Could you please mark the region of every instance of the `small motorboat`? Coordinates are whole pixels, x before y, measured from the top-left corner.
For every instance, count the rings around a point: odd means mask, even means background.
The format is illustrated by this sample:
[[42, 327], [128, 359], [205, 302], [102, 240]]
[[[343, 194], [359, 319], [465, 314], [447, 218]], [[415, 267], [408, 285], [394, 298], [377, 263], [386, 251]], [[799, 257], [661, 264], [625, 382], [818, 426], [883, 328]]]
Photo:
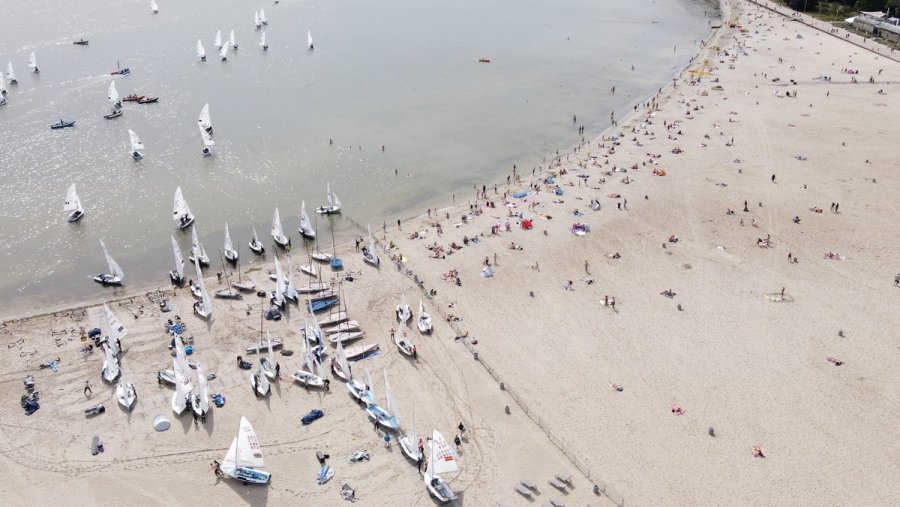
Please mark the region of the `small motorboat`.
[[132, 94], [127, 96], [122, 99], [123, 102], [136, 102], [141, 100], [145, 98], [145, 96], [141, 96], [134, 94]]
[[160, 97], [145, 97], [138, 100], [138, 104], [147, 104], [154, 103], [158, 102], [159, 98]]
[[115, 71], [111, 72], [110, 75], [129, 75], [130, 73], [130, 69], [126, 67], [127, 68], [120, 68]]
[[108, 114], [104, 115], [104, 118], [109, 120], [114, 119], [121, 117], [123, 113], [121, 109], [118, 109], [113, 111]]
[[82, 38], [81, 39], [77, 41], [73, 41], [74, 46], [75, 45], [78, 45], [85, 46], [89, 44], [89, 41]]
[[478, 60], [481, 63], [490, 63], [491, 60], [483, 57]]
[[64, 128], [73, 127], [77, 121], [73, 120], [68, 120], [70, 121], [59, 119], [61, 120], [57, 123], [49, 125], [51, 129], [60, 129]]

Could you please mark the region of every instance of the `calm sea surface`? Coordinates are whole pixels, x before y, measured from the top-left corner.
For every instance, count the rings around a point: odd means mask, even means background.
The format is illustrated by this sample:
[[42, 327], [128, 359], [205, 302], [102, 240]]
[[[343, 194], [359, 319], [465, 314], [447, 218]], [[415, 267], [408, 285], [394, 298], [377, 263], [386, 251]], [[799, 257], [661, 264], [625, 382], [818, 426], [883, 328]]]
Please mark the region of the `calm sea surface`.
[[[113, 294], [89, 279], [106, 268], [98, 241], [102, 237], [126, 274], [126, 289], [164, 286], [173, 263], [169, 235], [173, 233], [186, 253], [191, 235], [177, 231], [171, 217], [175, 187], [180, 185], [197, 219], [198, 232], [216, 267], [226, 220], [246, 262], [257, 262], [246, 248], [252, 219], [265, 244], [275, 205], [298, 252], [297, 217], [302, 199], [310, 210], [324, 203], [328, 180], [344, 205], [343, 217], [317, 220], [323, 250], [331, 250], [331, 226], [340, 239], [358, 233], [352, 221], [380, 229], [382, 222], [421, 213], [429, 206], [450, 204], [449, 197], [470, 198], [472, 185], [499, 180], [516, 164], [523, 174], [556, 150], [570, 151], [580, 124], [593, 136], [607, 126], [610, 110], [621, 116], [664, 84], [684, 65], [709, 31], [708, 4], [697, 0], [563, 0], [429, 1], [295, 0], [243, 2], [229, 0], [159, 1], [160, 14], [151, 14], [148, 1], [108, 0], [34, 1], [0, 0], [0, 69], [12, 61], [19, 83], [9, 86], [8, 105], [0, 108], [0, 273], [0, 315], [11, 315]], [[123, 117], [107, 121], [107, 89], [114, 78], [121, 97], [132, 93], [161, 97], [158, 105], [125, 104]], [[198, 111], [209, 102], [217, 146], [213, 157], [203, 158], [197, 124]], [[87, 214], [79, 224], [67, 223], [61, 210], [67, 187], [75, 182]], [[234, 28], [239, 50], [220, 63], [213, 41], [218, 29], [226, 40]], [[262, 52], [252, 18], [258, 8], [265, 8], [269, 51]], [[134, 163], [127, 147], [129, 127], [147, 145], [142, 162]], [[51, 131], [48, 126], [61, 118], [78, 120], [75, 128]], [[200, 63], [194, 54], [198, 38], [203, 41], [209, 61]], [[31, 74], [26, 64], [30, 52], [35, 51], [41, 74]], [[133, 70], [130, 76], [112, 77], [118, 63]], [[307, 29], [313, 32], [315, 51], [306, 50]], [[70, 44], [81, 36], [91, 42], [85, 47]]]

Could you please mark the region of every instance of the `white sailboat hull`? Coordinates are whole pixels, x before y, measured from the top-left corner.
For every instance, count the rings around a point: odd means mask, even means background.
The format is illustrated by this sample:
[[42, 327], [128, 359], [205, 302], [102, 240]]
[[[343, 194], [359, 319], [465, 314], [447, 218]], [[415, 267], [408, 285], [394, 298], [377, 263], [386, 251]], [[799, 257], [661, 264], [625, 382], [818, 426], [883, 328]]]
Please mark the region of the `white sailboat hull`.
[[316, 375], [311, 373], [304, 370], [296, 370], [292, 375], [293, 378], [302, 385], [310, 387], [315, 387], [319, 388], [324, 387], [324, 379]]
[[403, 453], [406, 456], [413, 461], [417, 462], [421, 455], [418, 449], [417, 442], [412, 441], [409, 435], [403, 435], [397, 439]]
[[423, 480], [428, 490], [435, 498], [444, 503], [446, 503], [457, 499], [457, 496], [445, 481], [438, 476], [433, 476], [427, 472], [423, 475]]
[[132, 410], [136, 401], [136, 394], [133, 383], [121, 383], [117, 385], [116, 396], [119, 404], [128, 411]]
[[93, 276], [93, 280], [104, 285], [115, 285], [117, 286], [122, 284], [122, 279], [116, 276], [108, 274], [101, 274], [103, 273]]
[[245, 484], [256, 484], [265, 485], [271, 482], [271, 473], [264, 471], [255, 469], [248, 467], [239, 467], [235, 468], [223, 466], [222, 471], [228, 476]]

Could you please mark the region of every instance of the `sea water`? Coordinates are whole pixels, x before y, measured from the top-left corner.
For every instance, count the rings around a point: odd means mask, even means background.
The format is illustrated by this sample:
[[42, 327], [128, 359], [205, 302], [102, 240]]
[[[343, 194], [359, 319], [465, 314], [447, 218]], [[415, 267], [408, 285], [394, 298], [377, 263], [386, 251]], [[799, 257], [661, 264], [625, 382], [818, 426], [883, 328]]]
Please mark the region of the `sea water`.
[[[2, 315], [14, 315], [114, 294], [90, 280], [92, 275], [107, 271], [98, 240], [102, 238], [125, 272], [125, 290], [165, 286], [174, 263], [169, 236], [173, 233], [187, 258], [191, 232], [177, 230], [172, 214], [174, 190], [180, 185], [195, 215], [199, 235], [217, 271], [225, 221], [246, 265], [259, 262], [247, 248], [252, 220], [269, 251], [274, 250], [269, 231], [274, 208], [278, 206], [286, 233], [294, 239], [293, 256], [307, 259], [297, 228], [301, 200], [309, 212], [325, 202], [326, 181], [343, 202], [342, 216], [317, 219], [321, 250], [331, 251], [333, 229], [339, 242], [371, 223], [373, 232], [431, 208], [473, 198], [473, 186], [504, 180], [514, 165], [523, 176], [558, 152], [567, 153], [580, 140], [579, 125], [592, 137], [608, 126], [612, 110], [620, 118], [667, 83], [690, 59], [710, 30], [711, 6], [698, 0], [495, 0], [381, 0], [288, 0], [251, 3], [226, 0], [159, 1], [160, 12], [154, 16], [145, 1], [4, 2], [0, 4], [0, 69], [12, 60], [20, 84], [9, 86], [8, 105], [0, 108], [0, 254]], [[158, 104], [125, 103], [123, 117], [106, 121], [108, 86], [115, 79], [120, 97], [132, 94], [160, 97]], [[196, 119], [205, 102], [210, 104], [216, 144], [213, 157], [204, 158]], [[68, 223], [62, 206], [69, 184], [76, 183], [87, 214], [80, 223]], [[234, 28], [239, 49], [221, 63], [213, 39], [219, 29], [225, 42]], [[259, 47], [252, 12], [265, 8], [268, 52]], [[131, 159], [127, 129], [135, 130], [147, 147], [140, 163]], [[50, 131], [49, 125], [61, 119], [78, 120], [74, 128]], [[199, 38], [207, 50], [207, 62], [199, 62], [194, 53]], [[35, 51], [41, 74], [31, 74], [26, 62]], [[129, 76], [110, 76], [119, 66], [132, 69]], [[307, 49], [307, 31], [311, 31], [316, 49]], [[71, 44], [83, 36], [89, 46]]]

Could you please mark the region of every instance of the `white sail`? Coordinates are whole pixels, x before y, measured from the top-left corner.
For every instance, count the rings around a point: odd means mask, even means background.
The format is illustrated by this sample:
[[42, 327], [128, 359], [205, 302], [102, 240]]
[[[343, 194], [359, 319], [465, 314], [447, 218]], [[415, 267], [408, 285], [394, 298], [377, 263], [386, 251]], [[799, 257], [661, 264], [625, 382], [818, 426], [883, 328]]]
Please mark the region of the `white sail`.
[[293, 281], [293, 272], [291, 263], [291, 259], [290, 255], [287, 255], [288, 265], [287, 273], [285, 279], [285, 294], [289, 297], [293, 299], [297, 297], [297, 292], [294, 286]]
[[267, 353], [267, 359], [271, 368], [275, 368], [276, 362], [273, 351], [271, 337], [269, 332], [267, 329], [266, 333]]
[[204, 129], [208, 129], [212, 127], [211, 118], [209, 110], [209, 103], [206, 103], [201, 110], [198, 120], [199, 125]]
[[339, 367], [345, 378], [351, 381], [352, 376], [343, 346], [342, 342], [338, 342], [335, 355]]
[[111, 343], [115, 343], [119, 340], [126, 337], [128, 334], [124, 326], [106, 304], [103, 305], [108, 328], [109, 339]]
[[203, 143], [206, 148], [210, 148], [216, 144], [207, 131], [206, 131], [202, 125], [198, 126]]
[[267, 46], [266, 39], [266, 33], [264, 30], [261, 34], [259, 42], [259, 44], [261, 47], [265, 47]]
[[227, 222], [225, 224], [225, 236], [223, 249], [227, 252], [234, 250]]
[[182, 217], [189, 219], [194, 217], [184, 197], [180, 185], [176, 189], [174, 197], [173, 216], [173, 220], [178, 221], [182, 221]]
[[258, 244], [260, 243], [257, 232], [255, 228], [255, 224], [251, 224], [253, 238], [253, 242], [254, 244]]
[[340, 209], [341, 205], [341, 203], [337, 195], [333, 192], [331, 194], [333, 200], [333, 204], [334, 208], [339, 209]]
[[256, 434], [252, 426], [246, 418], [242, 416], [241, 419], [239, 432], [236, 441], [235, 465], [239, 467], [260, 468], [264, 467], [264, 462], [261, 448]]
[[261, 27], [261, 23], [259, 15], [259, 11], [255, 11], [254, 14], [254, 26], [255, 24], [256, 28], [260, 28]]
[[209, 411], [210, 406], [209, 401], [209, 387], [206, 375], [200, 364], [198, 364], [196, 369], [198, 378], [199, 389], [198, 398], [198, 407], [201, 413], [205, 413]]
[[105, 342], [103, 345], [105, 356], [103, 368], [103, 376], [106, 381], [113, 382], [120, 374], [118, 359], [115, 352], [109, 342]]
[[330, 182], [328, 182], [326, 187], [327, 189], [327, 194], [326, 196], [329, 206], [333, 206], [334, 205], [333, 194], [330, 188]]
[[313, 40], [311, 35], [311, 31], [308, 31], [308, 46], [310, 49], [313, 48]]
[[225, 44], [220, 47], [219, 55], [222, 60], [227, 60], [227, 57], [229, 45]]
[[73, 182], [68, 189], [66, 199], [64, 203], [63, 211], [83, 211], [81, 203], [76, 190], [76, 186]]
[[191, 253], [194, 258], [200, 260], [207, 262], [207, 256], [205, 250], [199, 240], [197, 231], [197, 227], [192, 228], [192, 248]]
[[190, 369], [182, 341], [180, 335], [174, 335], [175, 355], [173, 359], [173, 370], [175, 374], [181, 373], [182, 377], [182, 386], [187, 393], [193, 390], [193, 385], [191, 380]]
[[267, 24], [267, 19], [265, 14], [264, 9], [260, 9], [259, 14], [259, 21], [263, 24]]
[[[5, 95], [7, 94], [7, 90], [5, 82], [1, 75], [0, 78], [0, 95]], [[0, 100], [6, 100], [2, 97], [0, 97]]]
[[223, 44], [222, 43], [221, 32], [220, 30], [216, 32], [214, 43], [214, 44], [217, 48], [221, 48]]
[[137, 151], [144, 150], [145, 147], [141, 140], [133, 130], [129, 129], [128, 131], [130, 140], [131, 148], [132, 151]]
[[177, 274], [179, 279], [184, 279], [184, 261], [183, 256], [177, 243], [174, 236], [170, 236], [171, 238], [173, 250], [175, 261], [175, 271]]
[[15, 82], [16, 80], [15, 72], [14, 71], [12, 62], [8, 62], [6, 73], [7, 77], [10, 82]]
[[305, 200], [301, 202], [300, 223], [300, 232], [307, 236], [315, 236], [315, 231], [312, 227], [310, 220], [305, 207]]
[[108, 99], [110, 103], [116, 105], [120, 103], [119, 99], [119, 95], [117, 91], [115, 81], [111, 81], [108, 91]]
[[233, 29], [230, 31], [229, 44], [233, 49], [237, 49], [237, 46], [235, 38], [235, 33]]
[[108, 273], [112, 275], [119, 278], [120, 280], [124, 278], [124, 273], [121, 268], [116, 261], [112, 258], [107, 249], [102, 239], [101, 238], [100, 242], [110, 273]]
[[34, 52], [31, 52], [29, 58], [28, 64], [29, 68], [33, 69], [37, 69], [37, 64], [35, 54]]
[[201, 302], [206, 313], [207, 319], [212, 313], [211, 301], [206, 289], [201, 268], [199, 263], [199, 259], [195, 256], [195, 266], [197, 274], [201, 295]]
[[237, 461], [237, 445], [238, 439], [234, 438], [221, 465], [224, 470], [232, 470], [237, 468], [236, 459]]
[[271, 235], [275, 238], [280, 240], [284, 235], [278, 208], [275, 208], [273, 219], [271, 227]]
[[393, 417], [397, 427], [401, 426], [400, 425], [400, 417], [396, 403], [396, 402], [393, 398], [392, 393], [389, 386], [388, 381], [386, 370], [383, 371], [384, 379], [384, 386], [388, 413]]
[[445, 473], [450, 473], [458, 471], [458, 465], [457, 460], [458, 456], [456, 452], [436, 429], [432, 436], [431, 459], [429, 462], [429, 472], [433, 475], [437, 475]]
[[206, 58], [206, 51], [203, 45], [202, 44], [201, 40], [198, 39], [196, 49], [196, 54], [198, 58], [202, 60]]
[[151, 0], [150, 6], [150, 10], [154, 13], [158, 13], [159, 9], [159, 8], [155, 0]]

